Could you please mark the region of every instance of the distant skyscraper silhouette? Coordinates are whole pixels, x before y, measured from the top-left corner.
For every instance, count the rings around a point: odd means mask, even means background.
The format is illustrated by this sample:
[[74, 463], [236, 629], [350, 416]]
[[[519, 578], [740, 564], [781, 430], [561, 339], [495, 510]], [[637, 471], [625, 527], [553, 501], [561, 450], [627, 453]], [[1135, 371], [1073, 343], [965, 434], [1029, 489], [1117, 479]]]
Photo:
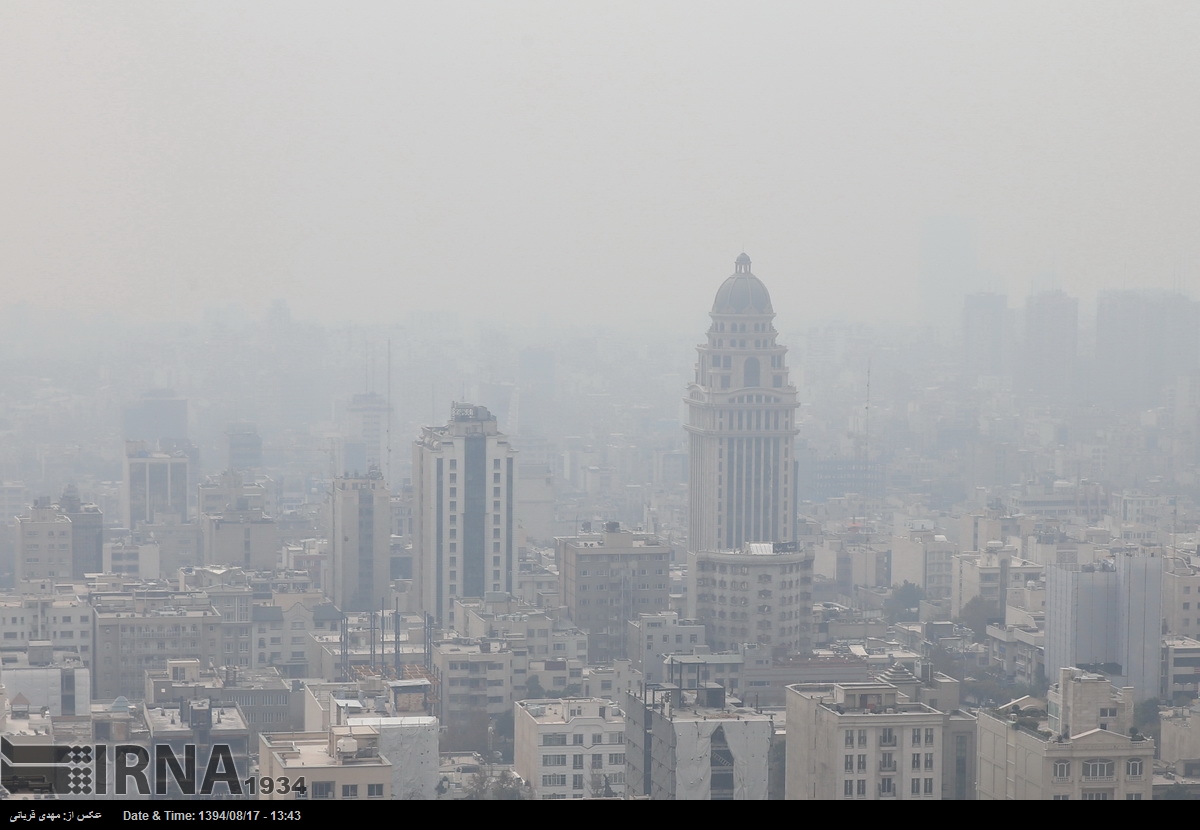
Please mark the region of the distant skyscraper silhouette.
[[1078, 364], [1078, 299], [1069, 296], [1058, 289], [1030, 296], [1026, 301], [1024, 332], [1024, 356], [1021, 374], [1025, 390], [1042, 397], [1060, 401], [1069, 400], [1078, 390], [1077, 380]]
[[735, 272], [719, 287], [710, 315], [712, 320], [705, 343], [698, 346], [695, 383], [690, 384], [686, 401], [689, 409], [690, 497], [689, 549], [693, 551], [735, 550], [748, 542], [787, 542], [793, 540], [795, 495], [793, 450], [797, 393], [788, 376], [785, 347], [777, 343], [770, 297], [765, 285], [751, 272], [751, 260], [744, 252], [736, 259]]

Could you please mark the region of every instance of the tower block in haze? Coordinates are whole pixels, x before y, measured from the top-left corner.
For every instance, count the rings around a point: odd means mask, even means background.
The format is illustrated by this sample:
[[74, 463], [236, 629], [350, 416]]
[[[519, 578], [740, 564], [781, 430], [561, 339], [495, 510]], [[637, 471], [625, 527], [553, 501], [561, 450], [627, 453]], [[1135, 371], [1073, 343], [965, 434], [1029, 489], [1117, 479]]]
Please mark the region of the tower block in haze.
[[[711, 606], [725, 605], [731, 574], [700, 573], [698, 554], [743, 550], [746, 545], [766, 543], [779, 552], [794, 556], [796, 507], [794, 446], [798, 400], [786, 366], [786, 347], [778, 343], [773, 321], [775, 315], [766, 285], [751, 272], [751, 260], [744, 252], [736, 260], [734, 272], [717, 290], [705, 343], [699, 345], [695, 378], [687, 393], [690, 469], [688, 553], [691, 612], [698, 613], [697, 597], [713, 595]], [[796, 605], [783, 642], [800, 643], [798, 650], [807, 650], [811, 608], [811, 571], [804, 571], [810, 579]], [[723, 642], [743, 634], [739, 621], [718, 618], [703, 621]], [[748, 630], [741, 642], [766, 642], [763, 637], [781, 634]], [[756, 584], [755, 589], [771, 590]]]
[[413, 468], [413, 550], [423, 613], [432, 614], [439, 624], [448, 628], [464, 621], [454, 619], [454, 599], [483, 597], [490, 592], [513, 592], [516, 560], [514, 509], [516, 452], [498, 426], [497, 419], [486, 407], [454, 402], [449, 422], [445, 426], [425, 427], [414, 445]]

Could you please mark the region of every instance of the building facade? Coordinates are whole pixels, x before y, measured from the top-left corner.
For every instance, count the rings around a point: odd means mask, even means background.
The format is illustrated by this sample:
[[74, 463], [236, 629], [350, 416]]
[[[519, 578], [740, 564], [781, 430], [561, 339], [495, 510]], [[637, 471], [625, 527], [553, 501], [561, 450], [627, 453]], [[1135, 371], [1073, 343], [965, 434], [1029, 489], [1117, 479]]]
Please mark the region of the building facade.
[[333, 493], [331, 584], [326, 593], [342, 611], [377, 611], [390, 597], [390, 551], [391, 529], [390, 497], [381, 473], [374, 471], [366, 477], [335, 479]]
[[734, 650], [740, 643], [761, 643], [780, 655], [805, 652], [811, 647], [812, 591], [813, 554], [792, 543], [748, 543], [734, 551], [689, 551], [689, 574], [692, 617], [704, 625], [709, 646], [718, 651]]
[[623, 795], [625, 788], [625, 772], [624, 717], [613, 701], [599, 698], [567, 698], [519, 701], [515, 705], [514, 741], [515, 772], [530, 785], [535, 798], [547, 800]]
[[627, 656], [628, 621], [643, 613], [666, 612], [670, 606], [670, 562], [673, 549], [655, 534], [621, 531], [618, 523], [607, 523], [604, 533], [556, 538], [556, 552], [560, 586], [560, 603], [574, 624], [588, 634], [589, 662], [604, 663]]
[[710, 315], [712, 320], [705, 343], [699, 345], [695, 378], [687, 393], [690, 470], [689, 550], [736, 550], [747, 542], [787, 542], [793, 539], [796, 506], [793, 448], [798, 401], [785, 362], [787, 348], [777, 342], [773, 310], [766, 286], [750, 271], [750, 258], [742, 253], [737, 259], [734, 272], [718, 290]]
[[513, 592], [517, 564], [515, 539], [514, 494], [516, 452], [498, 426], [496, 418], [484, 407], [455, 403], [447, 426], [425, 428], [413, 448], [413, 528], [414, 576], [420, 586], [421, 609], [447, 628], [455, 625], [453, 599], [463, 597], [481, 597], [488, 592]]
[[928, 705], [908, 700], [891, 683], [877, 682], [835, 684], [797, 684], [787, 688], [787, 716], [788, 730], [785, 798], [790, 800], [843, 799], [874, 800], [940, 800], [943, 796], [944, 739], [946, 715]]

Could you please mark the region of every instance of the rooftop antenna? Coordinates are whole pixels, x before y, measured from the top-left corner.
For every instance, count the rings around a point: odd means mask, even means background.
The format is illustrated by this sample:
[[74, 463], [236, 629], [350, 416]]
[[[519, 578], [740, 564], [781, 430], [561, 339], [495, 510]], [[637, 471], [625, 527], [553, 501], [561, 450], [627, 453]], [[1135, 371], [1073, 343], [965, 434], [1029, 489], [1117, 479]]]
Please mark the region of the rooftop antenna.
[[869, 461], [870, 419], [871, 395], [871, 360], [869, 356], [866, 375], [866, 397], [864, 427], [864, 461]]
[[393, 418], [392, 403], [392, 346], [390, 337], [387, 342], [387, 420], [385, 432], [386, 472], [386, 479], [390, 488], [393, 484], [392, 473], [391, 427]]

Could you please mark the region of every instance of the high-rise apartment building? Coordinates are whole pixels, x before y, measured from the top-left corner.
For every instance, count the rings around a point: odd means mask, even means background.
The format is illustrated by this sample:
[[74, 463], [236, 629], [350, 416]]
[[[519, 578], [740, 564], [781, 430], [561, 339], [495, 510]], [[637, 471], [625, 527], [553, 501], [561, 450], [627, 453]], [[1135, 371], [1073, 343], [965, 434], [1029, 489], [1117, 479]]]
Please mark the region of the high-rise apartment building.
[[1008, 313], [1006, 296], [989, 292], [968, 295], [964, 298], [963, 319], [963, 352], [962, 357], [965, 371], [969, 374], [991, 376], [1002, 374], [1005, 368], [1006, 344]]
[[89, 573], [96, 573], [102, 570], [104, 535], [104, 516], [97, 504], [83, 503], [75, 486], [68, 485], [61, 496], [58, 507], [61, 513], [70, 519], [72, 526], [72, 554], [71, 577], [78, 579]]
[[787, 348], [777, 342], [773, 310], [766, 286], [751, 271], [751, 260], [744, 252], [736, 259], [735, 272], [719, 287], [710, 315], [712, 321], [705, 342], [698, 347], [695, 381], [689, 386], [686, 402], [689, 410], [690, 494], [689, 551], [737, 550], [746, 542], [787, 542], [793, 539], [795, 515], [794, 461], [795, 413], [799, 403], [785, 363]]
[[1024, 351], [1020, 375], [1022, 387], [1034, 394], [1057, 400], [1066, 399], [1080, 387], [1077, 382], [1078, 338], [1078, 299], [1069, 296], [1059, 289], [1036, 294], [1027, 299], [1024, 317]]
[[376, 470], [364, 477], [346, 477], [335, 479], [333, 486], [332, 513], [332, 559], [329, 585], [325, 592], [341, 611], [369, 611], [379, 609], [389, 595], [391, 523], [390, 495], [380, 472]]
[[240, 422], [229, 425], [225, 432], [227, 452], [227, 469], [235, 471], [251, 471], [263, 467], [263, 442], [255, 423]]
[[[362, 465], [361, 470], [347, 469], [346, 474], [364, 474], [373, 468], [377, 468], [386, 475], [388, 471], [388, 434], [392, 408], [384, 397], [376, 393], [369, 392], [354, 395], [345, 409], [345, 435], [347, 448], [344, 464], [355, 466]], [[348, 449], [352, 445], [360, 445], [362, 452], [361, 459]]]
[[606, 523], [604, 532], [556, 539], [556, 552], [560, 591], [559, 602], [575, 625], [588, 633], [588, 656], [591, 663], [605, 663], [627, 656], [628, 622], [642, 614], [665, 612], [670, 606], [670, 566], [673, 548], [656, 535], [621, 530], [618, 522]]
[[1138, 701], [1158, 697], [1160, 687], [1163, 609], [1162, 605], [1163, 559], [1152, 551], [1118, 550], [1113, 558], [1093, 565], [1053, 564], [1046, 567], [1045, 662], [1047, 676], [1056, 677], [1061, 669], [1112, 664], [1119, 666], [1119, 674], [1113, 679], [1133, 688]]
[[187, 522], [189, 514], [188, 508], [189, 486], [188, 479], [189, 457], [181, 451], [165, 452], [152, 452], [142, 441], [127, 441], [124, 463], [123, 520], [127, 528], [135, 531], [140, 524], [158, 523], [174, 516], [179, 522]]
[[1194, 372], [1200, 360], [1200, 304], [1180, 294], [1162, 291], [1124, 290], [1101, 292], [1097, 297], [1096, 342], [1097, 382], [1105, 391], [1104, 403], [1127, 410], [1149, 409], [1164, 404], [1164, 390], [1177, 382], [1180, 376]]
[[27, 515], [18, 517], [17, 552], [15, 567], [15, 576], [18, 583], [22, 580], [72, 576], [72, 521], [55, 506], [49, 504], [47, 499], [38, 499]]
[[414, 445], [413, 470], [413, 549], [422, 609], [447, 628], [454, 624], [453, 599], [480, 596], [493, 591], [514, 592], [516, 564], [514, 493], [517, 453], [499, 430], [497, 420], [485, 407], [454, 403], [448, 424], [438, 427], [425, 427]]

